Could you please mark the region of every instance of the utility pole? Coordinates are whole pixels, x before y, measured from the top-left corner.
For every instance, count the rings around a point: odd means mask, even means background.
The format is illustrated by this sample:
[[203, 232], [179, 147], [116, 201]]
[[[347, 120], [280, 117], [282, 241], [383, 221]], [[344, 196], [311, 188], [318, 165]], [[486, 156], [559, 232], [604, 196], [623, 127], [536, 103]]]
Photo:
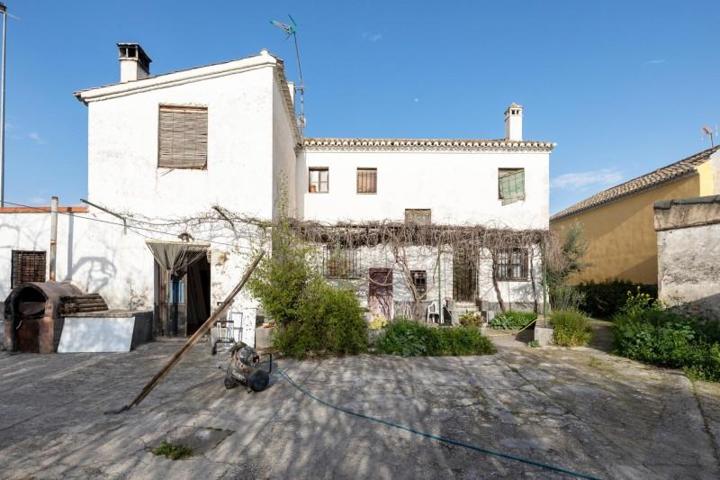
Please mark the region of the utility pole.
[[5, 206], [5, 126], [6, 96], [5, 92], [6, 76], [6, 54], [7, 20], [8, 15], [6, 5], [0, 1], [0, 13], [3, 17], [2, 48], [0, 63], [1, 76], [0, 81], [0, 208]]
[[56, 281], [57, 238], [58, 202], [60, 201], [56, 195], [51, 198], [51, 205], [50, 209], [51, 217], [51, 227], [50, 238], [49, 280], [52, 281]]

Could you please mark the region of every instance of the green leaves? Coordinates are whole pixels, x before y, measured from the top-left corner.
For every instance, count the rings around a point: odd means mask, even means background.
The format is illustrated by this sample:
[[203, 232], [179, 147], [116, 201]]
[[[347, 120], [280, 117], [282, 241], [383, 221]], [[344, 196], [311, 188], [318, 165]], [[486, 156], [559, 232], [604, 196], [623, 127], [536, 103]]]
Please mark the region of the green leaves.
[[583, 313], [577, 310], [556, 310], [551, 315], [550, 322], [553, 327], [553, 340], [556, 345], [569, 347], [586, 345], [589, 341], [591, 337], [591, 331], [588, 319]]
[[379, 353], [408, 357], [413, 356], [449, 356], [490, 354], [495, 352], [495, 348], [487, 337], [483, 336], [478, 328], [469, 326], [434, 328], [411, 320], [402, 319], [391, 322], [376, 343], [376, 348]]

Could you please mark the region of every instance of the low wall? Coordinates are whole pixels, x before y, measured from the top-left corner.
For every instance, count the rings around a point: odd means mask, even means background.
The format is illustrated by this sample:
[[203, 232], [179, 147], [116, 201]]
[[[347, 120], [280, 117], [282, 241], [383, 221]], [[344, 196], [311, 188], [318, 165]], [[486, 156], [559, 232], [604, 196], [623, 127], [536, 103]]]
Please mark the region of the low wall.
[[660, 202], [655, 204], [655, 225], [657, 232], [658, 258], [658, 277], [659, 299], [667, 305], [690, 314], [713, 320], [720, 320], [720, 196], [711, 196]]

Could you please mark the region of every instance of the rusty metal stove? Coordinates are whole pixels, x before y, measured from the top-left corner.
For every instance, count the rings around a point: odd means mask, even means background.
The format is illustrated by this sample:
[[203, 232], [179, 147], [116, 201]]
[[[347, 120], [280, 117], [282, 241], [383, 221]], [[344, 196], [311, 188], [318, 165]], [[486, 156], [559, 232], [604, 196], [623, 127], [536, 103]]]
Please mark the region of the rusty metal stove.
[[5, 301], [4, 341], [6, 349], [13, 351], [49, 353], [56, 352], [63, 326], [63, 318], [65, 314], [108, 310], [106, 303], [99, 294], [86, 294], [69, 282], [32, 282], [22, 284], [13, 289]]

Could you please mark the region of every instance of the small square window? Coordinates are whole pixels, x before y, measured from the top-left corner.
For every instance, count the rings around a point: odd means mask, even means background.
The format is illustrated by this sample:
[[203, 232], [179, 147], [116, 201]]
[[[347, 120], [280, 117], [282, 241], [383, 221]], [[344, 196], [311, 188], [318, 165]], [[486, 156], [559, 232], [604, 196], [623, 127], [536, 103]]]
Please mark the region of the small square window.
[[529, 259], [528, 250], [523, 248], [502, 249], [496, 253], [496, 276], [499, 281], [527, 281], [529, 273], [528, 262]]
[[329, 193], [329, 169], [325, 167], [321, 168], [314, 167], [309, 169], [309, 176], [308, 193]]
[[377, 193], [377, 168], [357, 168], [357, 193], [368, 194], [373, 194]]

